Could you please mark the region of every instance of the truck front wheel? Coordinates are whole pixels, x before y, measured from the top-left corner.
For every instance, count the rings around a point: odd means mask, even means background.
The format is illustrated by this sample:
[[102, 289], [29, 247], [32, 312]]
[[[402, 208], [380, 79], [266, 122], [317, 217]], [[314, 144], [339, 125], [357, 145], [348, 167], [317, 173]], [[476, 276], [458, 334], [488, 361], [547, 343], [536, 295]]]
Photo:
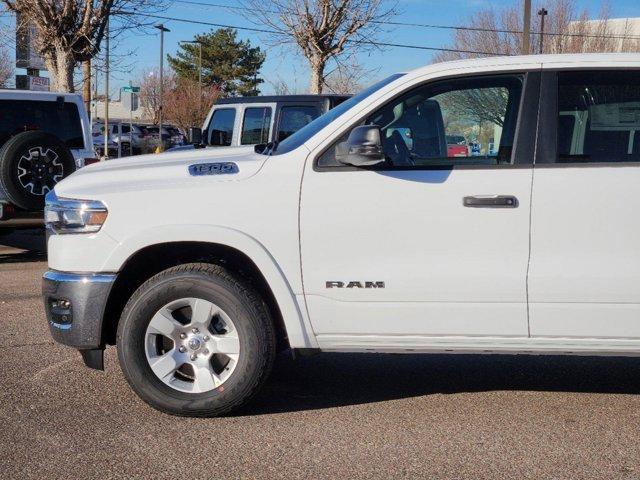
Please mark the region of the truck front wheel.
[[118, 356], [124, 375], [136, 393], [154, 408], [172, 414], [186, 416], [217, 416], [239, 408], [255, 394], [268, 376], [275, 356], [275, 333], [272, 321], [263, 301], [249, 286], [235, 278], [221, 267], [208, 264], [185, 264], [164, 271], [151, 278], [136, 291], [123, 310], [117, 333]]

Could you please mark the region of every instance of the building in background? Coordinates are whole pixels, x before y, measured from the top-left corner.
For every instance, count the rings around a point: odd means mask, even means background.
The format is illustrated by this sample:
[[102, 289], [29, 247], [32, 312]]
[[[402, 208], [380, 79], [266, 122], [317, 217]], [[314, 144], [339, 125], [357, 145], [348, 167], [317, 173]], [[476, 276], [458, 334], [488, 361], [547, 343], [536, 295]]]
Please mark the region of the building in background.
[[[109, 121], [117, 121], [128, 122], [130, 117], [129, 107], [120, 101], [109, 101]], [[105, 112], [105, 104], [104, 99], [92, 101], [92, 109], [91, 116], [93, 121], [99, 121], [104, 120]], [[149, 124], [153, 124], [153, 119], [145, 116], [146, 109], [142, 108], [138, 108], [137, 110], [133, 111], [131, 116], [134, 123], [138, 123]]]
[[[607, 35], [621, 38], [611, 39], [614, 48], [613, 51], [622, 52], [624, 51], [629, 52], [631, 51], [640, 52], [640, 16], [633, 18], [617, 18], [605, 20], [590, 20], [586, 22], [590, 31], [595, 33], [599, 31], [601, 25], [606, 21]], [[577, 24], [580, 22], [571, 22]]]

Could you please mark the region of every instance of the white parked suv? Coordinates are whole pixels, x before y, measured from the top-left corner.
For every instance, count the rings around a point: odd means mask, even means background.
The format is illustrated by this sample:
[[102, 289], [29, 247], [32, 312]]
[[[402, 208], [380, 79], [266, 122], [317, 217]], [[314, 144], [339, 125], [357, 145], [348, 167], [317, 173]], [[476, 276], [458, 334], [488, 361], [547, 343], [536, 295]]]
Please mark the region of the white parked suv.
[[[240, 407], [259, 389], [270, 371], [277, 349], [367, 352], [455, 352], [620, 355], [640, 355], [640, 232], [636, 221], [640, 206], [640, 54], [613, 54], [490, 58], [436, 64], [388, 78], [364, 90], [261, 154], [204, 149], [107, 163], [82, 169], [58, 185], [49, 196], [46, 214], [50, 268], [43, 280], [44, 300], [53, 338], [80, 350], [88, 366], [101, 369], [104, 345], [116, 344], [122, 369], [133, 389], [152, 406], [177, 415], [214, 416]], [[496, 148], [464, 157], [448, 156], [446, 136], [461, 135]]]
[[0, 226], [6, 225], [2, 220], [9, 216], [8, 212], [43, 211], [45, 196], [61, 180], [88, 163], [96, 161], [93, 151], [90, 122], [80, 96], [72, 94], [10, 90], [0, 90], [0, 166]]

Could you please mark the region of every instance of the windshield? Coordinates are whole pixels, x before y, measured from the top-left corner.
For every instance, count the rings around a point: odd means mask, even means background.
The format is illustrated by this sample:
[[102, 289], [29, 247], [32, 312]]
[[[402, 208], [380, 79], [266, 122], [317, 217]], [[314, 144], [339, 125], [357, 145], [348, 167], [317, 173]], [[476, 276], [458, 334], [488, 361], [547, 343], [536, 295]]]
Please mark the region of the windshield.
[[390, 83], [404, 75], [405, 74], [394, 74], [380, 81], [361, 91], [361, 92], [345, 101], [333, 109], [317, 118], [278, 144], [276, 149], [271, 149], [271, 155], [277, 155], [289, 152], [297, 148], [306, 142], [318, 132], [344, 113], [363, 100]]

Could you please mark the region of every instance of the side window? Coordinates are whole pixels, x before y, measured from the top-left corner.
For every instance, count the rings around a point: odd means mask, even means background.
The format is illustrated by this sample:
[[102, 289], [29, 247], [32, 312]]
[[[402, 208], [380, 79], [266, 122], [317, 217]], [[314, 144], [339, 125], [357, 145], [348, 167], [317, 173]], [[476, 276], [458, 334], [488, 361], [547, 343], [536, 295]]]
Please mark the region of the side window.
[[271, 118], [271, 107], [254, 107], [250, 108], [245, 108], [241, 136], [241, 144], [246, 145], [269, 143], [269, 138]]
[[0, 100], [0, 144], [4, 144], [8, 138], [18, 133], [29, 130], [40, 130], [54, 135], [64, 142], [69, 148], [76, 149], [84, 148], [84, 142], [83, 131], [77, 105], [67, 102], [61, 105], [57, 102], [22, 100]]
[[214, 111], [209, 125], [209, 144], [213, 146], [230, 146], [232, 142], [234, 124], [235, 120], [236, 110], [232, 108], [223, 108]]
[[580, 71], [578, 72], [559, 72], [558, 80], [558, 163], [636, 162], [640, 161], [640, 85], [640, 71]]
[[308, 105], [306, 106], [285, 106], [281, 108], [277, 139], [278, 141], [282, 141], [309, 123], [316, 118], [320, 116], [320, 110], [318, 106]]
[[[435, 167], [461, 165], [488, 165], [511, 164], [514, 139], [523, 83], [523, 75], [504, 75], [443, 81], [418, 87], [396, 98], [367, 118], [364, 123], [380, 126], [383, 146], [388, 166], [411, 167]], [[333, 148], [323, 154], [318, 161], [318, 166], [337, 166]]]

